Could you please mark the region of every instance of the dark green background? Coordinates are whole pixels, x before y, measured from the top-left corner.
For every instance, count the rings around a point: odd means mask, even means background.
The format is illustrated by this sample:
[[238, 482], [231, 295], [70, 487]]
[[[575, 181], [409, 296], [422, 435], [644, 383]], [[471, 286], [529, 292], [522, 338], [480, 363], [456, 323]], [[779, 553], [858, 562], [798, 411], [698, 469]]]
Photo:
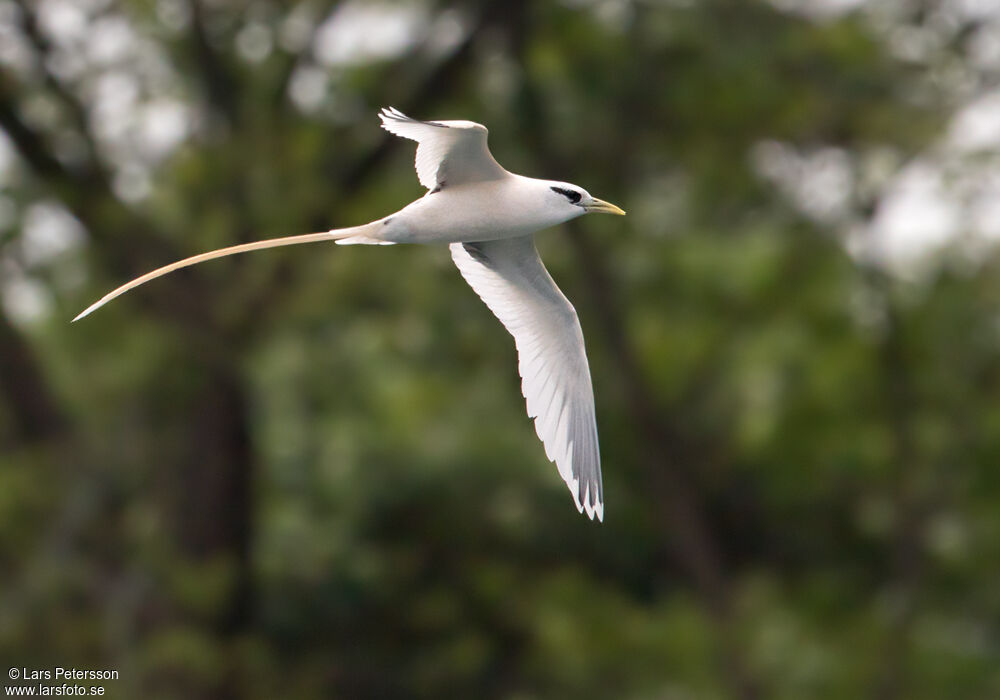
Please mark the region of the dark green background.
[[[247, 60], [235, 47], [249, 22], [280, 33], [291, 3], [86, 2], [88, 21], [120, 15], [163, 56], [170, 87], [142, 84], [138, 104], [163, 96], [188, 103], [189, 137], [152, 168], [150, 196], [130, 203], [114, 195], [121, 157], [103, 146], [91, 104], [100, 71], [142, 69], [128, 62], [58, 71], [58, 47], [30, 3], [4, 3], [0, 17], [27, 52], [27, 68], [0, 66], [0, 125], [16, 155], [1, 190], [13, 213], [0, 232], [0, 274], [28, 279], [47, 293], [46, 312], [27, 318], [0, 314], [0, 656], [4, 666], [117, 668], [123, 680], [105, 683], [112, 697], [374, 698], [997, 698], [1000, 692], [1000, 257], [951, 249], [918, 271], [895, 272], [847, 252], [848, 233], [864, 238], [894, 173], [935, 148], [962, 99], [988, 88], [998, 69], [969, 58], [985, 19], [948, 12], [952, 2], [871, 2], [852, 12], [814, 17], [758, 1], [428, 3], [431, 23], [395, 54], [325, 70], [327, 95], [314, 111], [299, 111], [289, 98], [289, 83], [312, 59], [276, 45], [262, 60]], [[580, 517], [524, 413], [512, 340], [456, 272], [445, 248], [301, 246], [216, 262], [153, 282], [72, 326], [67, 321], [101, 294], [150, 268], [221, 245], [362, 223], [394, 211], [422, 193], [412, 170], [413, 145], [380, 132], [375, 112], [390, 103], [418, 118], [462, 118], [486, 123], [496, 159], [515, 172], [573, 182], [631, 212], [627, 218], [588, 217], [539, 236], [543, 259], [580, 314], [592, 365], [605, 477], [606, 523]], [[834, 149], [851, 174], [837, 215], [811, 217], [753, 165], [776, 142], [803, 155]], [[83, 243], [38, 263], [25, 259], [22, 222], [33, 202], [62, 205], [83, 226]], [[916, 58], [897, 50], [899, 31], [939, 37]], [[321, 19], [337, 2], [297, 3]], [[882, 179], [865, 176], [870, 162], [884, 164]]]

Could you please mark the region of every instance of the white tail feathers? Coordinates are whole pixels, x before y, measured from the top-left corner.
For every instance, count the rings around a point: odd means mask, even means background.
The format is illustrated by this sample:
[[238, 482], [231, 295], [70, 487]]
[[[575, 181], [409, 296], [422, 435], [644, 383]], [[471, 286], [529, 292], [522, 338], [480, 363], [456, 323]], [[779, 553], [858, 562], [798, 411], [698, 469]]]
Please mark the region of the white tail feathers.
[[147, 282], [179, 269], [210, 260], [246, 252], [284, 246], [323, 241], [335, 241], [339, 243], [356, 243], [381, 244], [386, 243], [372, 236], [378, 232], [381, 220], [365, 225], [316, 233], [296, 235], [231, 246], [189, 257], [162, 267], [145, 274], [115, 289], [90, 306], [73, 319], [74, 322], [85, 317], [122, 294]]

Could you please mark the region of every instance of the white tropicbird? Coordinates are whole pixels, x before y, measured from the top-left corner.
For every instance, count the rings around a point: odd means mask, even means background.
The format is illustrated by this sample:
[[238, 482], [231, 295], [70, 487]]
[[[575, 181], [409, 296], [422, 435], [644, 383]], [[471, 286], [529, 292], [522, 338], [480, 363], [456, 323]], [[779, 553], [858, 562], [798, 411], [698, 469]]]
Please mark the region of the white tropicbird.
[[575, 309], [557, 287], [535, 251], [534, 232], [594, 212], [625, 215], [621, 208], [591, 196], [583, 188], [563, 182], [535, 179], [508, 172], [495, 161], [487, 146], [487, 128], [471, 121], [417, 121], [390, 107], [380, 113], [383, 129], [418, 143], [415, 165], [419, 181], [429, 192], [394, 214], [359, 226], [235, 245], [187, 258], [143, 275], [104, 296], [73, 319], [79, 320], [130, 289], [177, 269], [224, 256], [272, 247], [331, 240], [339, 244], [447, 243], [460, 273], [515, 339], [527, 409], [547, 453], [571, 491], [578, 510], [603, 521], [604, 500], [592, 385], [582, 332]]

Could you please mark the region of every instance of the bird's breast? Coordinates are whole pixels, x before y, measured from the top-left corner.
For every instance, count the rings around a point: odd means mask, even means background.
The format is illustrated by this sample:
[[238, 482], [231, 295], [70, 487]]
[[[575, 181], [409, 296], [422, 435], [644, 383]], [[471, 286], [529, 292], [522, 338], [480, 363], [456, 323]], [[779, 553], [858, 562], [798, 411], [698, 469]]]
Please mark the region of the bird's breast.
[[387, 219], [385, 239], [400, 243], [446, 243], [503, 239], [526, 235], [557, 222], [547, 221], [544, 212], [533, 206], [530, 198], [523, 196], [517, 189], [495, 182], [465, 184], [451, 187], [446, 184], [440, 191], [428, 194]]

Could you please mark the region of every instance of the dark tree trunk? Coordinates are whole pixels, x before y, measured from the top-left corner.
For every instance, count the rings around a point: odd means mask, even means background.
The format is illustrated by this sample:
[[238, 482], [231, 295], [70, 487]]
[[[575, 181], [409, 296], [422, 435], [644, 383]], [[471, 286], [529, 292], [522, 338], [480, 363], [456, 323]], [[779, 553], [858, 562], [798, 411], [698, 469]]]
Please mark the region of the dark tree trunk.
[[195, 562], [207, 562], [221, 559], [231, 564], [233, 574], [230, 591], [224, 607], [218, 610], [213, 626], [222, 634], [237, 633], [246, 628], [250, 619], [252, 582], [250, 557], [252, 528], [252, 484], [254, 460], [249, 432], [247, 402], [243, 388], [225, 369], [209, 377], [195, 400], [188, 424], [188, 443], [184, 450], [184, 462], [171, 481], [169, 504], [178, 542], [183, 552]]
[[5, 316], [0, 313], [0, 398], [6, 406], [12, 426], [11, 432], [15, 443], [32, 443], [57, 437], [63, 434], [68, 425], [66, 417], [59, 408], [56, 400], [51, 394], [30, 347]]

